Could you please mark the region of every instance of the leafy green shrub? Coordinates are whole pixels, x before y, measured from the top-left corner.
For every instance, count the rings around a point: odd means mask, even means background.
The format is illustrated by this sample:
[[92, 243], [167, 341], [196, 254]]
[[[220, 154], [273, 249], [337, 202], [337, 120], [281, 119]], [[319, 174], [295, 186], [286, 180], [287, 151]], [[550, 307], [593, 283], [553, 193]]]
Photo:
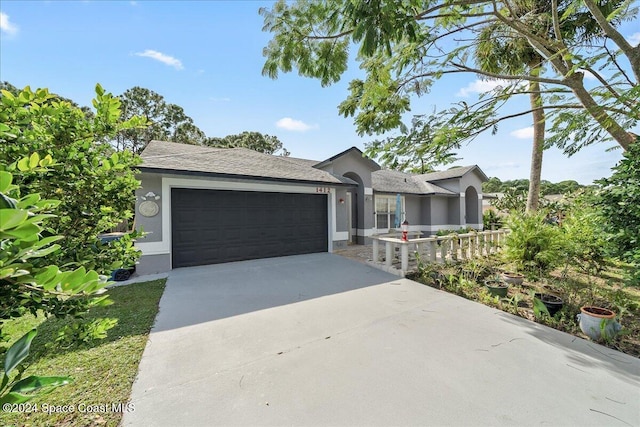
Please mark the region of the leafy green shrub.
[[[0, 260], [0, 340], [4, 323], [8, 320], [21, 317], [26, 313], [31, 313], [35, 316], [40, 315], [70, 316], [79, 317], [91, 307], [108, 304], [107, 296], [102, 294], [107, 283], [105, 276], [101, 276], [95, 271], [87, 270], [82, 266], [70, 271], [62, 271], [55, 265], [43, 265], [40, 261], [62, 249], [58, 243], [63, 236], [47, 235], [47, 222], [55, 217], [48, 212], [60, 205], [58, 200], [43, 200], [37, 192], [22, 196], [19, 187], [13, 183], [13, 174], [0, 170]], [[24, 368], [22, 363], [28, 354], [31, 342], [37, 333], [33, 330], [14, 343], [5, 353], [2, 379], [0, 383], [0, 403], [21, 403], [49, 390], [68, 383], [72, 380], [67, 377], [46, 377], [32, 376], [21, 379]], [[88, 339], [104, 336], [104, 332], [114, 324], [112, 319], [94, 321], [87, 325], [76, 324], [73, 328], [74, 335]], [[54, 163], [50, 155], [41, 160], [39, 155], [33, 154], [25, 161], [20, 160], [23, 170], [43, 171]]]
[[609, 248], [612, 255], [632, 265], [628, 278], [629, 284], [636, 286], [640, 285], [640, 137], [636, 137], [636, 144], [632, 144], [624, 154], [624, 158], [614, 167], [612, 176], [598, 181], [603, 187], [596, 201], [597, 205], [601, 208], [605, 228], [611, 235]]
[[528, 214], [521, 214], [513, 213], [509, 216], [507, 224], [511, 231], [506, 237], [504, 251], [505, 260], [515, 263], [517, 269], [533, 273], [544, 273], [557, 266], [562, 259], [564, 241], [561, 230], [558, 226], [551, 225], [546, 222], [546, 214], [542, 212]]
[[483, 213], [483, 230], [489, 230], [502, 228], [503, 224], [503, 218], [499, 215], [498, 215], [494, 209], [490, 209]]
[[[47, 222], [48, 233], [63, 235], [64, 243], [59, 250], [50, 253], [37, 262], [93, 269], [104, 275], [126, 263], [129, 268], [139, 256], [130, 239], [125, 239], [118, 245], [100, 245], [98, 234], [110, 231], [120, 223], [131, 218], [135, 200], [134, 192], [139, 186], [133, 168], [141, 160], [129, 151], [115, 153], [109, 142], [119, 130], [143, 126], [146, 121], [136, 118], [120, 123], [120, 101], [97, 85], [94, 102], [95, 114], [89, 114], [73, 104], [42, 89], [34, 91], [27, 87], [15, 95], [5, 89], [0, 94], [0, 170], [10, 171], [24, 193], [39, 193], [43, 199], [55, 199], [61, 202], [51, 212], [56, 215]], [[29, 164], [38, 152], [43, 158], [54, 158], [58, 162], [41, 171], [34, 171]]]
[[603, 228], [605, 220], [599, 210], [592, 205], [593, 195], [588, 192], [583, 192], [570, 201], [562, 226], [567, 265], [576, 266], [586, 274], [593, 275], [600, 273], [605, 266], [605, 259], [607, 252], [607, 243], [608, 235]]

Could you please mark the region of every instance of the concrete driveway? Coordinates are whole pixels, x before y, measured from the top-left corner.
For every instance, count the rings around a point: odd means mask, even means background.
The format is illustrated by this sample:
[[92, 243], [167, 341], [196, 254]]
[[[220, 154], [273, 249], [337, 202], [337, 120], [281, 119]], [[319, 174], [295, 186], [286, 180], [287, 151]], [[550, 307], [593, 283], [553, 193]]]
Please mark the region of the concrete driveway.
[[170, 275], [131, 396], [136, 411], [125, 414], [123, 425], [144, 426], [285, 425], [585, 425], [640, 426], [640, 360], [575, 337], [369, 267], [332, 254], [315, 254], [173, 270]]

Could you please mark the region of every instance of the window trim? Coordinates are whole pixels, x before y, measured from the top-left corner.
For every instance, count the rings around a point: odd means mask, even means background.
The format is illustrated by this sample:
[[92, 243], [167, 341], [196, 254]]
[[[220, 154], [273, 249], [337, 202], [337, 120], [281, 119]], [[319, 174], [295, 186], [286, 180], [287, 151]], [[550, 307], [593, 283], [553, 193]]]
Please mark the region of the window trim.
[[[395, 206], [397, 195], [375, 194], [374, 197], [374, 227], [378, 233], [381, 232], [388, 232], [392, 230], [396, 227], [392, 227], [391, 218], [392, 211], [389, 208], [392, 203]], [[378, 228], [378, 215], [386, 214], [387, 218], [388, 228]], [[379, 213], [377, 209], [377, 204], [379, 199], [387, 199], [387, 211]], [[404, 195], [401, 195], [401, 201], [403, 209], [401, 213], [401, 223], [406, 219], [406, 199]]]

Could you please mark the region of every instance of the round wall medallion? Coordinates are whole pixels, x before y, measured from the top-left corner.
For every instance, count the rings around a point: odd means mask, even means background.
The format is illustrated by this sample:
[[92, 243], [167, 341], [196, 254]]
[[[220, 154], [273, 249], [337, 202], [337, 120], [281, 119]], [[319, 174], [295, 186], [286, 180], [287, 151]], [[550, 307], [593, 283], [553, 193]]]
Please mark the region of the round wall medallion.
[[156, 202], [147, 200], [148, 201], [144, 201], [139, 205], [138, 209], [141, 215], [145, 216], [146, 217], [152, 217], [158, 214], [159, 210], [159, 206]]

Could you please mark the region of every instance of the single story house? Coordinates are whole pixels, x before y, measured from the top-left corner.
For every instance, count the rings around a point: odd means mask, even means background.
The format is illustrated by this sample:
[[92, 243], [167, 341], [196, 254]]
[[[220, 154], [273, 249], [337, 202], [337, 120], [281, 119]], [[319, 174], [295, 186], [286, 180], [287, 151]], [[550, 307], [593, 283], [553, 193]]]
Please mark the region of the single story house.
[[136, 244], [143, 252], [137, 271], [144, 274], [168, 271], [173, 268], [288, 255], [332, 251], [348, 244], [368, 244], [372, 235], [385, 233], [395, 228], [396, 215], [410, 223], [409, 229], [429, 235], [441, 229], [456, 229], [467, 226], [482, 229], [482, 183], [488, 179], [477, 165], [419, 175], [385, 170], [354, 147], [321, 162], [266, 154], [242, 148], [214, 148], [152, 140], [141, 154], [143, 162], [139, 167], [141, 187], [136, 194], [136, 226], [148, 234]]

